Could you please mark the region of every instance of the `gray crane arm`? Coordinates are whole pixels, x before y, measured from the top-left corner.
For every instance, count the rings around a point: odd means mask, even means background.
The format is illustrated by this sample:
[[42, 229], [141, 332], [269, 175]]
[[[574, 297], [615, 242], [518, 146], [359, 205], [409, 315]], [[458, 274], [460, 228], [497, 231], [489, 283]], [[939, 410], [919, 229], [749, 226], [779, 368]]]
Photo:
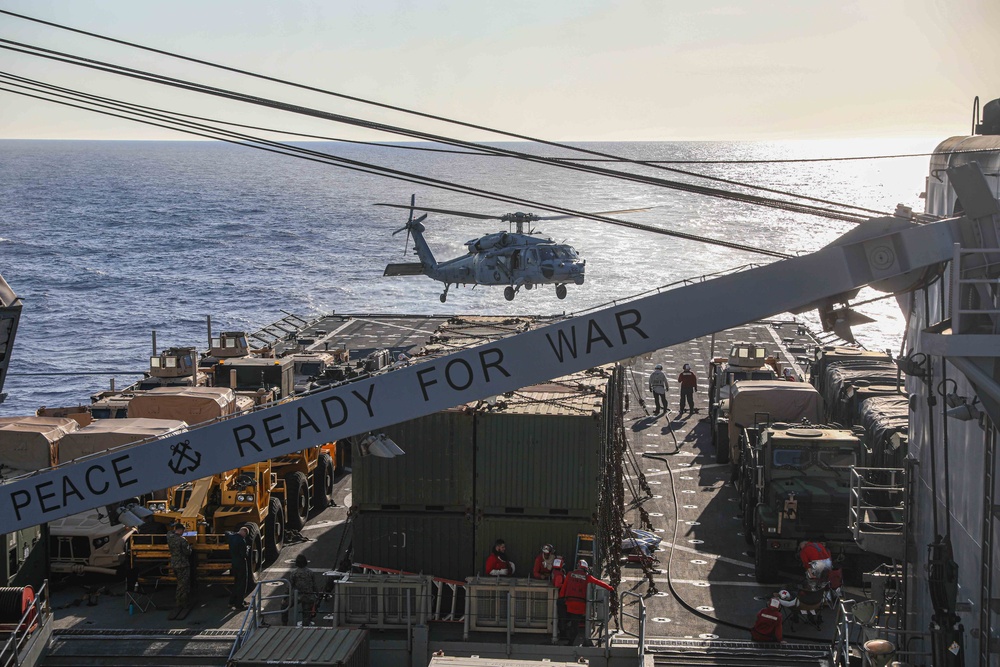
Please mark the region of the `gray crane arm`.
[[293, 401], [144, 444], [123, 447], [0, 484], [0, 533], [5, 533], [245, 465], [380, 428], [596, 366], [636, 356], [714, 332], [801, 308], [873, 283], [895, 290], [894, 283], [950, 259], [962, 218], [917, 225], [895, 217], [870, 220], [820, 251], [606, 308], [511, 337], [312, 394]]

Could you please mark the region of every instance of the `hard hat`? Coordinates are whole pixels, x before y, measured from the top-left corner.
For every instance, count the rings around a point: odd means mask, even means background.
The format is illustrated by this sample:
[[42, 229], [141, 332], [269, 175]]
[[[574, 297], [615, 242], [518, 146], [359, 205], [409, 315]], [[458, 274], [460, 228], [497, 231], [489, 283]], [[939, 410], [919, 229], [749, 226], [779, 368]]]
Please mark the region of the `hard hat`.
[[656, 364], [655, 366], [655, 370], [662, 370], [662, 364]]
[[683, 365], [683, 370], [688, 371], [692, 368], [691, 367], [689, 363], [688, 365], [687, 363]]
[[308, 561], [307, 557], [302, 554], [298, 554], [295, 559], [295, 565], [298, 567], [306, 567], [309, 561]]
[[788, 590], [782, 589], [777, 593], [777, 597], [782, 601], [787, 602], [791, 600], [793, 596]]
[[176, 522], [170, 527], [174, 530], [180, 529], [184, 529], [185, 527], [183, 523], [179, 522]]
[[546, 544], [541, 548], [542, 553], [549, 554], [553, 552], [553, 546], [550, 544]]
[[577, 567], [581, 569], [588, 570], [589, 570], [589, 566], [588, 562], [584, 559], [580, 559], [577, 564]]

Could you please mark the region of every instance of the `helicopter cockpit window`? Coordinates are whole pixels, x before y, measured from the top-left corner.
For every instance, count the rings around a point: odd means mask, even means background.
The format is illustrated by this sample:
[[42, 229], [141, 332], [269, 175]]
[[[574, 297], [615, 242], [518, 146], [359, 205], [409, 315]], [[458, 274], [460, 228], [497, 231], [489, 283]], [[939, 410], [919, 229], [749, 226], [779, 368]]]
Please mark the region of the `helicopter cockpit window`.
[[525, 252], [525, 261], [528, 266], [534, 265], [538, 263], [537, 253], [535, 249], [530, 249]]
[[574, 255], [569, 248], [563, 247], [558, 247], [553, 250], [557, 259], [573, 259]]
[[542, 261], [555, 259], [555, 254], [552, 248], [540, 248], [539, 251], [540, 258]]

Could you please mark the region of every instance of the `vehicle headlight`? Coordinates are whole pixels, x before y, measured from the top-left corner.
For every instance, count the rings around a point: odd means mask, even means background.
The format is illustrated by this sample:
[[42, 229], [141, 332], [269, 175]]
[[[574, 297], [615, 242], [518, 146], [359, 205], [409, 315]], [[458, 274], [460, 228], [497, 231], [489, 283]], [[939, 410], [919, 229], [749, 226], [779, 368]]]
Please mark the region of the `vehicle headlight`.
[[254, 500], [254, 495], [252, 494], [246, 494], [246, 496], [245, 497], [247, 502], [253, 502]]
[[771, 526], [767, 528], [767, 532], [770, 533], [776, 533], [778, 532], [777, 527]]
[[243, 494], [239, 494], [237, 497], [238, 502], [245, 502], [246, 500], [246, 496]]
[[92, 539], [92, 544], [94, 549], [98, 549], [108, 544], [110, 540], [110, 536], [105, 536], [101, 537]]

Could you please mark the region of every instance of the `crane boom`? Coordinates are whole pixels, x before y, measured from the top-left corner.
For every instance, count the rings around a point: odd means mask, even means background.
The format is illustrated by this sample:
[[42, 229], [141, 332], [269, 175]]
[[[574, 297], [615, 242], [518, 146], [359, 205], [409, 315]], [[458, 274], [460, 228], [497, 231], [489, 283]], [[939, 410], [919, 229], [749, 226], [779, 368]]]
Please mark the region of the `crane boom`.
[[143, 444], [123, 447], [0, 484], [0, 534], [252, 463], [369, 431], [604, 364], [643, 354], [707, 334], [793, 310], [875, 283], [894, 291], [893, 281], [949, 260], [964, 217], [919, 225], [897, 218], [878, 218], [867, 222], [817, 252], [605, 308], [518, 335], [317, 392], [286, 403]]

